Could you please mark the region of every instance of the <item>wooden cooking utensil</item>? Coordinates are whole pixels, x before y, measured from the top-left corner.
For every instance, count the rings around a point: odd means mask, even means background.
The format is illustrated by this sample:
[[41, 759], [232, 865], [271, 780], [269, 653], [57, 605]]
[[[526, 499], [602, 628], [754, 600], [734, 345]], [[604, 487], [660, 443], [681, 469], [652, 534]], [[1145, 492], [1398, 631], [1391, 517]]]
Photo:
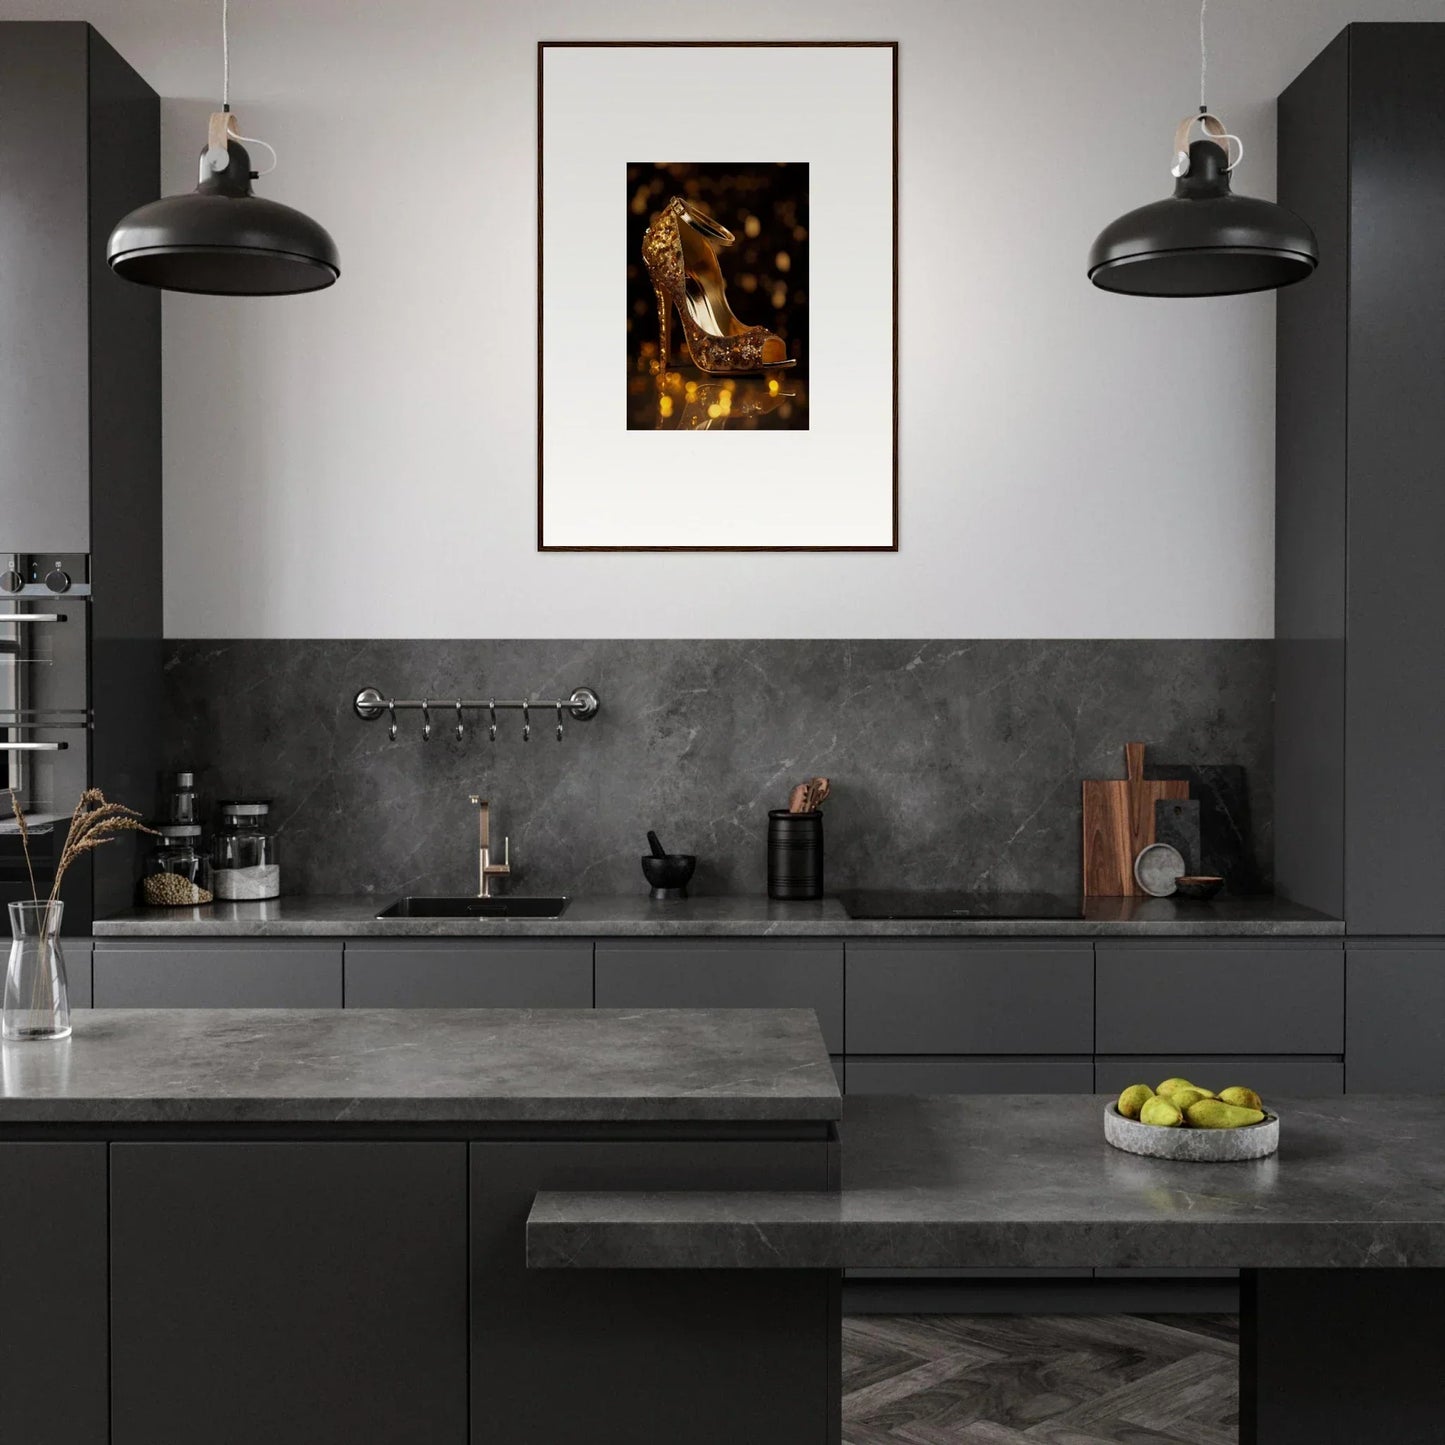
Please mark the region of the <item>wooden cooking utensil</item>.
[[1142, 849], [1155, 841], [1155, 804], [1162, 799], [1188, 799], [1189, 786], [1186, 780], [1146, 780], [1143, 776], [1145, 744], [1140, 741], [1125, 744], [1126, 779], [1086, 780], [1082, 785], [1083, 837], [1083, 890], [1085, 897], [1112, 896], [1145, 896], [1133, 876], [1133, 863]]

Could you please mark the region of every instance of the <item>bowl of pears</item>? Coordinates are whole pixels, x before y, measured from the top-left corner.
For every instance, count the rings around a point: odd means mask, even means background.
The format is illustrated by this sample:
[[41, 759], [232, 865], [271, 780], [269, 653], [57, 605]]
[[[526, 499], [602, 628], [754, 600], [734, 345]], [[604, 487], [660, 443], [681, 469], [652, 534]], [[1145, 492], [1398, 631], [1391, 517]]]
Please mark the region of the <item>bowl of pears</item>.
[[1120, 1150], [1151, 1157], [1189, 1162], [1233, 1162], [1263, 1158], [1277, 1152], [1279, 1135], [1279, 1117], [1267, 1109], [1257, 1091], [1237, 1084], [1216, 1093], [1179, 1076], [1164, 1080], [1156, 1089], [1144, 1084], [1131, 1084], [1104, 1110], [1105, 1140]]

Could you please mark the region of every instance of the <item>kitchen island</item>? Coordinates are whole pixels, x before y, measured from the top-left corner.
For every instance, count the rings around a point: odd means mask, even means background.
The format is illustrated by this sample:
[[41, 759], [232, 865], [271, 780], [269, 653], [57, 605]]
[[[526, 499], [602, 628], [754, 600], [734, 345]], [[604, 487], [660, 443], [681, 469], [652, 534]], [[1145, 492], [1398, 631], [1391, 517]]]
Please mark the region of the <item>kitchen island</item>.
[[839, 1095], [815, 1018], [797, 1010], [175, 1010], [79, 1010], [71, 1040], [0, 1049], [0, 1263], [6, 1298], [0, 1353], [5, 1436], [34, 1445], [191, 1445], [198, 1440], [294, 1445], [467, 1445], [471, 1442], [828, 1442], [839, 1399], [838, 1276], [828, 1271], [651, 1271], [632, 1277], [528, 1273], [525, 1267], [525, 1217], [539, 1189], [825, 1191], [836, 1185]]
[[1445, 1416], [1439, 1300], [1445, 1285], [1445, 1119], [1435, 1098], [1401, 1096], [1271, 1102], [1281, 1117], [1281, 1150], [1265, 1160], [1213, 1165], [1169, 1162], [1118, 1152], [1102, 1140], [1103, 1098], [1038, 1097], [849, 1098], [842, 1126], [842, 1188], [838, 1192], [617, 1194], [545, 1191], [534, 1204], [528, 1228], [528, 1262], [535, 1270], [786, 1269], [1013, 1267], [1242, 1268], [1241, 1445], [1435, 1445]]

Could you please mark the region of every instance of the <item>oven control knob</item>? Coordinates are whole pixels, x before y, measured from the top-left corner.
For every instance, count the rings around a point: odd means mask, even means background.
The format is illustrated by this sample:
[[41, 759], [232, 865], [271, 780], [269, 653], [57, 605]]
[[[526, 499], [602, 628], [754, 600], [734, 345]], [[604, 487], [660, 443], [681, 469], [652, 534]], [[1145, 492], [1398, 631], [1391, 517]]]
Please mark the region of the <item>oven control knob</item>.
[[24, 584], [24, 578], [13, 568], [0, 573], [0, 589], [7, 593], [16, 593], [22, 591]]
[[63, 594], [71, 588], [71, 579], [68, 573], [61, 569], [57, 568], [48, 573], [45, 578], [45, 584], [52, 593]]

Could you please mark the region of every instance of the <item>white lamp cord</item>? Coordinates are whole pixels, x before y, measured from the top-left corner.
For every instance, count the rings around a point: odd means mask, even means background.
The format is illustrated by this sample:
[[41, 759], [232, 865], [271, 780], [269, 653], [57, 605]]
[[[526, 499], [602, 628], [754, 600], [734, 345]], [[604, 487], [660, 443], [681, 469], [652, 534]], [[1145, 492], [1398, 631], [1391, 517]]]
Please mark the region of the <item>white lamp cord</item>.
[[[230, 69], [229, 44], [229, 0], [221, 0], [223, 73], [222, 104], [223, 112], [230, 114], [229, 95]], [[255, 173], [259, 176], [267, 175], [276, 169], [278, 162], [276, 150], [267, 142], [259, 138], [242, 136], [238, 131], [231, 131], [237, 140], [249, 145], [258, 145], [267, 150], [271, 158], [270, 164], [265, 170]], [[229, 158], [224, 148], [208, 150], [203, 160], [202, 169], [203, 179], [207, 165], [214, 172], [224, 171], [229, 163]]]
[[[1224, 143], [1227, 165], [1223, 168], [1228, 173], [1241, 163], [1244, 152], [1244, 143], [1238, 136], [1225, 130], [1222, 122], [1208, 110], [1206, 99], [1207, 65], [1206, 14], [1208, 0], [1200, 0], [1199, 25], [1200, 69], [1200, 102], [1198, 114], [1181, 122], [1176, 137], [1176, 149], [1171, 172], [1176, 178], [1189, 174], [1188, 133], [1198, 123], [1208, 139]], [[1232, 140], [1236, 148], [1233, 160], [1229, 160], [1229, 145]]]
[[[1206, 97], [1207, 55], [1205, 20], [1208, 0], [1201, 0], [1199, 20], [1200, 66], [1200, 110], [1202, 114], [1207, 111]], [[223, 0], [223, 7], [229, 1]]]

